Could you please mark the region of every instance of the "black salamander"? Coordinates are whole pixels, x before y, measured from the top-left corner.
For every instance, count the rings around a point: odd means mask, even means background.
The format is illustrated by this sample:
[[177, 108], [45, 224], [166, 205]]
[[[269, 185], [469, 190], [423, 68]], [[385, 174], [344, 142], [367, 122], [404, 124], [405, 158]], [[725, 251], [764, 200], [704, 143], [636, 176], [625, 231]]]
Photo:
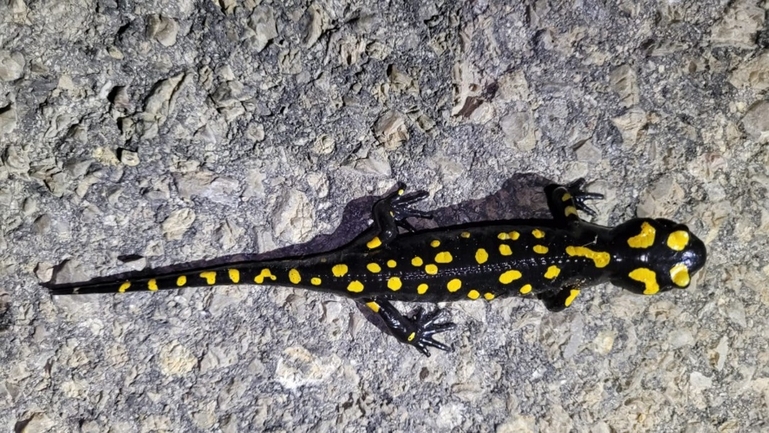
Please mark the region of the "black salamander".
[[[608, 282], [638, 294], [652, 295], [675, 288], [687, 288], [693, 274], [704, 266], [706, 259], [706, 247], [686, 226], [664, 219], [635, 218], [612, 228], [581, 221], [577, 210], [596, 215], [584, 202], [604, 196], [583, 191], [584, 180], [580, 179], [568, 185], [550, 185], [545, 190], [553, 220], [526, 220], [514, 224], [501, 221], [417, 231], [406, 221], [409, 217], [430, 218], [430, 213], [412, 209], [411, 205], [427, 197], [425, 190], [405, 194], [405, 184], [399, 183], [396, 191], [378, 201], [373, 208], [374, 225], [354, 241], [339, 249], [304, 257], [233, 263], [213, 268], [203, 268], [165, 274], [48, 286], [53, 295], [137, 292], [201, 286], [259, 284], [302, 288], [342, 295], [363, 303], [381, 318], [396, 338], [429, 356], [428, 346], [449, 351], [449, 346], [433, 339], [433, 335], [455, 328], [452, 322], [439, 322], [441, 309], [427, 314], [421, 307], [410, 317], [399, 312], [389, 301], [432, 302], [484, 299], [488, 301], [507, 296], [539, 298], [550, 311], [559, 311], [571, 305], [584, 287]], [[399, 227], [408, 231], [400, 234]]]

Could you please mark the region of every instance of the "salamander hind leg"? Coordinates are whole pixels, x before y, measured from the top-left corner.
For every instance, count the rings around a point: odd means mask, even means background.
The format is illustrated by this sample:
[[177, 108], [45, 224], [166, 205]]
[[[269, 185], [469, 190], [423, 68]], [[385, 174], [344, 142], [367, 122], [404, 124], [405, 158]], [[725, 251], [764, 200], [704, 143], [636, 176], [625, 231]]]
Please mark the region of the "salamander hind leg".
[[603, 199], [605, 195], [598, 193], [592, 193], [582, 190], [586, 183], [585, 179], [581, 178], [566, 185], [550, 185], [545, 188], [549, 207], [554, 219], [564, 224], [571, 221], [580, 221], [577, 211], [582, 211], [591, 216], [596, 216], [596, 211], [584, 203], [588, 200], [594, 200]]
[[430, 354], [428, 347], [433, 347], [445, 351], [451, 351], [450, 346], [435, 340], [432, 336], [456, 328], [455, 324], [451, 322], [435, 323], [443, 314], [444, 310], [439, 309], [427, 314], [420, 306], [412, 318], [404, 316], [387, 300], [365, 299], [365, 305], [382, 318], [392, 335], [403, 343], [413, 346], [429, 358]]
[[399, 232], [399, 227], [402, 227], [410, 231], [414, 231], [414, 227], [406, 219], [411, 217], [426, 218], [432, 218], [432, 213], [414, 209], [410, 206], [424, 199], [429, 195], [426, 191], [420, 190], [405, 194], [406, 184], [399, 182], [395, 191], [382, 198], [373, 206], [372, 214], [376, 230], [374, 236], [365, 242], [368, 249], [374, 249], [387, 244], [396, 238]]

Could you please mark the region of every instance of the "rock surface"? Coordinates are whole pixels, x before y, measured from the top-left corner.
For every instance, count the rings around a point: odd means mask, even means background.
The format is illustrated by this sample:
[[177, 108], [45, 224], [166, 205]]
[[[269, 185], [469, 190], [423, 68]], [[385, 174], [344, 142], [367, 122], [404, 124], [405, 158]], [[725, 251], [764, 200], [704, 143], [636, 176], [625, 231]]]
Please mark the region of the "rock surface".
[[[769, 424], [766, 348], [769, 344], [769, 162], [766, 90], [769, 86], [766, 1], [580, 1], [366, 2], [357, 0], [297, 2], [221, 1], [9, 1], [0, 6], [0, 363], [0, 423], [19, 432], [282, 431], [461, 431], [501, 432], [757, 431]], [[525, 172], [562, 183], [584, 175], [608, 198], [597, 205], [602, 225], [648, 214], [684, 222], [709, 245], [709, 262], [689, 290], [641, 298], [607, 285], [588, 289], [568, 311], [553, 315], [537, 302], [515, 299], [447, 304], [458, 330], [441, 336], [455, 351], [426, 358], [376, 329], [351, 301], [325, 294], [276, 288], [229, 287], [134, 294], [50, 298], [40, 281], [72, 281], [235, 254], [261, 253], [316, 238], [325, 248], [366, 226], [365, 207], [352, 214], [356, 229], [336, 231], [351, 200], [384, 193], [399, 179], [433, 194], [423, 207], [452, 211], [451, 205], [471, 204], [470, 219], [543, 216], [540, 187], [527, 188]]]

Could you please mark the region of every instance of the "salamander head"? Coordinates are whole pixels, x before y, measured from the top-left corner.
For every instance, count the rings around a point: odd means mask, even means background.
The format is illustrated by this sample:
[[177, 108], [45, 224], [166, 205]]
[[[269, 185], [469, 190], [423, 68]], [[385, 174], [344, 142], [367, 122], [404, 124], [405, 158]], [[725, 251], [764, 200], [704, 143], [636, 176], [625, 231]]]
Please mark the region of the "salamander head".
[[656, 219], [638, 218], [619, 225], [612, 230], [612, 249], [614, 261], [610, 279], [613, 284], [635, 293], [650, 295], [676, 288], [688, 288], [692, 276], [705, 265], [707, 255], [706, 248], [703, 242], [688, 230], [685, 225], [664, 219]]

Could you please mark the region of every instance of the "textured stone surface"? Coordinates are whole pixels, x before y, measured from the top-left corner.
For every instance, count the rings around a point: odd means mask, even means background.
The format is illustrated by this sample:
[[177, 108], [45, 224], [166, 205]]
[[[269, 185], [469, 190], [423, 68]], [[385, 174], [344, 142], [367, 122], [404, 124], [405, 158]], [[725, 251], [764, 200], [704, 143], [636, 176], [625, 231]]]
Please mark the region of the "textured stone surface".
[[748, 137], [752, 140], [761, 143], [766, 143], [769, 139], [769, 102], [764, 100], [753, 104], [748, 110], [742, 120], [743, 127]]
[[[572, 432], [680, 431], [719, 432], [757, 431], [767, 425], [769, 305], [769, 153], [765, 148], [767, 69], [766, 5], [747, 0], [515, 2], [211, 1], [9, 1], [0, 6], [0, 414], [0, 424], [16, 431], [395, 431]], [[514, 299], [447, 304], [458, 330], [441, 336], [455, 351], [426, 358], [380, 332], [351, 301], [326, 294], [276, 288], [225, 287], [140, 294], [51, 298], [38, 283], [53, 277], [62, 282], [237, 254], [260, 253], [317, 238], [316, 252], [348, 238], [367, 224], [367, 205], [345, 214], [354, 228], [342, 227], [344, 208], [356, 198], [385, 193], [398, 179], [433, 194], [425, 205], [461, 219], [543, 216], [542, 178], [563, 182], [583, 175], [594, 182], [590, 189], [607, 194], [596, 222], [611, 224], [642, 213], [685, 222], [709, 245], [709, 262], [689, 290], [642, 298], [608, 285], [587, 289], [568, 311], [552, 315], [536, 302]]]

